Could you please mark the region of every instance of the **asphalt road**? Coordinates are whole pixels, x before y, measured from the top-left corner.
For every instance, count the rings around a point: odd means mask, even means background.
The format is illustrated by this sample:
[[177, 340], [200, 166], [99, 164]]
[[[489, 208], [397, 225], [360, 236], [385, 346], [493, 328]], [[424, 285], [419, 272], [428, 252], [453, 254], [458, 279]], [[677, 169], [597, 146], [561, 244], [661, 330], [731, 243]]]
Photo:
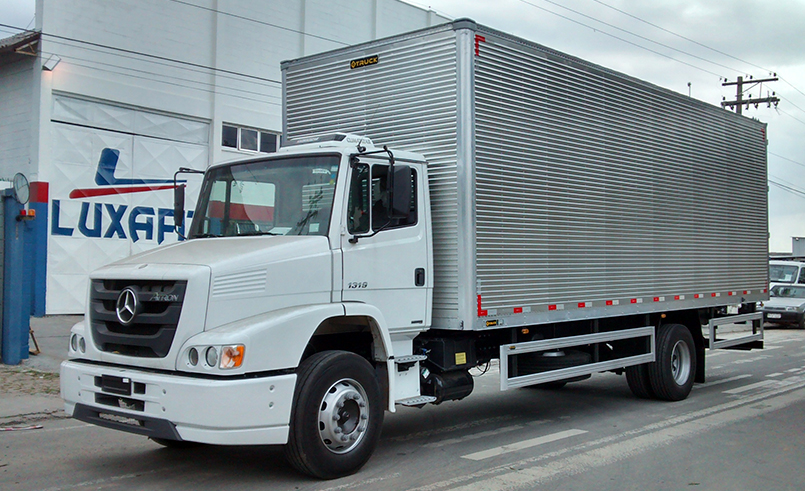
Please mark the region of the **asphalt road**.
[[708, 353], [707, 383], [696, 385], [689, 399], [675, 403], [640, 400], [631, 395], [624, 377], [605, 373], [555, 391], [524, 388], [501, 393], [496, 369], [476, 378], [476, 389], [467, 399], [419, 409], [402, 407], [395, 415], [387, 413], [380, 445], [369, 463], [356, 475], [332, 481], [316, 481], [295, 473], [284, 463], [281, 449], [272, 447], [200, 447], [181, 451], [165, 449], [142, 438], [88, 425], [69, 419], [51, 419], [40, 430], [0, 433], [0, 490], [149, 489], [374, 490], [532, 489], [551, 490], [805, 490], [805, 440], [805, 330], [767, 329], [765, 351], [718, 351]]

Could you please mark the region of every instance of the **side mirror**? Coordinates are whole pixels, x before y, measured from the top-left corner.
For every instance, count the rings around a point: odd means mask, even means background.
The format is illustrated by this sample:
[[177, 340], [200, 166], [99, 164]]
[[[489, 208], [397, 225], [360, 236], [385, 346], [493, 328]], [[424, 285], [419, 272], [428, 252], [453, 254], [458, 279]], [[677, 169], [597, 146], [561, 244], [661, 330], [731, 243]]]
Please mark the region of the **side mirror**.
[[392, 187], [391, 218], [398, 219], [408, 219], [410, 215], [412, 191], [412, 176], [411, 167], [404, 165], [393, 166]]
[[184, 214], [185, 192], [186, 184], [181, 184], [174, 187], [174, 224], [176, 228], [181, 228], [183, 225]]

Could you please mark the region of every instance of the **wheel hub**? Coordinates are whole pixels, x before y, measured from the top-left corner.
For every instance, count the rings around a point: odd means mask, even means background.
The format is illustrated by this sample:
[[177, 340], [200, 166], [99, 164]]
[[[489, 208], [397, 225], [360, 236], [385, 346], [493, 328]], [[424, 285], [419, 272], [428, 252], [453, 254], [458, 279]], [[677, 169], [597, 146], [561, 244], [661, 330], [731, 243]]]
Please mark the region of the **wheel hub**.
[[691, 352], [689, 346], [684, 341], [677, 341], [673, 348], [671, 355], [671, 370], [674, 381], [680, 386], [685, 384], [690, 377], [691, 363]]
[[365, 391], [359, 383], [351, 379], [342, 379], [331, 386], [324, 396], [320, 405], [318, 421], [320, 439], [330, 451], [339, 454], [347, 453], [352, 449], [363, 439], [369, 419], [369, 407]]

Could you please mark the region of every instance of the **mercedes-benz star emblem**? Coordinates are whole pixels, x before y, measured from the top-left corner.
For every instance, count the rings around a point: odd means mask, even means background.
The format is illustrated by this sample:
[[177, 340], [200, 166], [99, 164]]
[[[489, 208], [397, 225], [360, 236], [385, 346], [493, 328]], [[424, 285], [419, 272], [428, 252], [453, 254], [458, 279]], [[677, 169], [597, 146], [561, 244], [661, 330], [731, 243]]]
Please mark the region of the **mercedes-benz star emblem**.
[[126, 325], [130, 324], [134, 319], [138, 312], [139, 304], [137, 293], [133, 288], [127, 287], [121, 291], [116, 303], [116, 311], [117, 317], [121, 324]]

